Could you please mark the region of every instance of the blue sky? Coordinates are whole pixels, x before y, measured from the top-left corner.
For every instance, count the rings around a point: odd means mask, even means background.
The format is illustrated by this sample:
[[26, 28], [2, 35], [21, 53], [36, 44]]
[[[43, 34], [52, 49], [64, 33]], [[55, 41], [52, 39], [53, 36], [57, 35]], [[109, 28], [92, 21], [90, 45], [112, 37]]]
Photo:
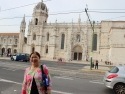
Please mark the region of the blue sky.
[[[125, 12], [125, 5], [125, 0], [48, 0], [50, 1], [42, 0], [47, 2], [44, 2], [47, 6], [49, 10], [49, 14], [58, 13], [62, 13], [62, 11], [71, 12], [72, 10], [83, 11], [85, 10], [87, 4], [89, 11], [93, 11], [110, 12]], [[32, 3], [37, 3], [42, 1], [40, 0], [0, 0], [0, 4], [1, 10], [0, 15], [0, 32], [19, 32], [20, 30], [20, 24], [22, 20], [22, 18], [10, 19], [2, 19], [5, 18], [22, 17], [23, 17], [25, 13], [26, 16], [32, 16], [33, 10], [36, 4], [35, 4]], [[68, 22], [68, 23], [72, 22], [72, 18], [74, 22], [78, 22], [79, 14], [80, 14], [81, 20], [83, 22], [87, 20], [87, 17], [85, 12], [81, 12], [83, 13], [78, 13], [65, 14], [53, 15], [49, 15], [47, 23], [51, 23], [49, 22], [54, 23], [56, 19], [58, 23]], [[90, 12], [89, 13], [91, 20], [98, 21], [110, 19], [111, 20], [125, 20], [125, 17], [119, 17], [121, 16], [125, 16], [125, 13], [96, 13]], [[24, 5], [32, 4], [34, 5], [31, 5], [24, 7], [14, 9], [5, 11], [2, 10], [4, 10], [17, 7], [24, 6]], [[96, 10], [98, 9], [124, 9], [124, 10]], [[26, 23], [28, 26], [29, 20], [31, 20], [31, 17], [26, 17]], [[1, 26], [2, 25], [15, 25], [13, 26]], [[26, 33], [28, 28], [29, 27], [26, 27]], [[116, 19], [111, 19], [111, 18], [115, 18]], [[119, 18], [116, 18], [117, 17]], [[16, 25], [18, 26], [15, 26]]]

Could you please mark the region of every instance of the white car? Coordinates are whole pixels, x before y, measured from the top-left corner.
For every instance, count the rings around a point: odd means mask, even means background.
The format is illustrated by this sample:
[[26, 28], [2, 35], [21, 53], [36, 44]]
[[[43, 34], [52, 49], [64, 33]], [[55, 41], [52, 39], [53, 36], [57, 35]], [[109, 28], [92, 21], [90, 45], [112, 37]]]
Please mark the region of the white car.
[[115, 94], [125, 94], [125, 66], [116, 66], [114, 67], [109, 71], [105, 74], [103, 81], [104, 81], [105, 86], [114, 90]]

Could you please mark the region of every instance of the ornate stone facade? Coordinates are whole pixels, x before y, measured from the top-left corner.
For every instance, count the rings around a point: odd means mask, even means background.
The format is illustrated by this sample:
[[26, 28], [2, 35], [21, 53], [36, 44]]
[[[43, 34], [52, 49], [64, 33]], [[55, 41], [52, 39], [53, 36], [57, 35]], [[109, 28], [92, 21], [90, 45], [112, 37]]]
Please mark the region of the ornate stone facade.
[[5, 55], [9, 54], [16, 53], [18, 49], [17, 47], [19, 38], [19, 33], [0, 33], [0, 55]]
[[[22, 42], [25, 40], [20, 40], [19, 44], [23, 45], [22, 48], [22, 52], [32, 53], [30, 52], [35, 51], [41, 52], [40, 53], [42, 57], [51, 58], [55, 57], [58, 58], [64, 58], [67, 60], [71, 59], [74, 60], [84, 60], [89, 59], [91, 50], [92, 40], [92, 30], [91, 26], [88, 21], [87, 21], [83, 23], [82, 24], [81, 19], [79, 16], [78, 23], [74, 23], [73, 21], [70, 23], [58, 23], [57, 20], [53, 23], [47, 23], [48, 15], [48, 11], [46, 6], [42, 1], [35, 6], [33, 13], [33, 16], [28, 26], [27, 45]], [[124, 51], [125, 49], [125, 42], [123, 41], [125, 38], [124, 28], [125, 26], [125, 21], [102, 21], [100, 23], [98, 22], [97, 21], [94, 25], [94, 50], [92, 54], [93, 60], [105, 61], [120, 62], [125, 61], [124, 57], [125, 55]], [[21, 24], [21, 30], [19, 31], [25, 31], [25, 16]], [[24, 33], [20, 32], [20, 37], [24, 37]]]
[[[87, 21], [83, 23], [82, 24], [81, 19], [79, 16], [77, 24], [72, 21], [71, 23], [58, 23], [57, 20], [53, 23], [47, 23], [48, 15], [48, 11], [46, 6], [42, 1], [35, 6], [33, 13], [33, 17], [29, 23], [28, 28], [27, 43], [24, 42], [25, 28], [26, 28], [25, 15], [21, 23], [20, 30], [19, 39], [18, 52], [30, 53], [33, 51], [39, 51], [42, 57], [51, 58], [51, 59], [54, 57], [59, 58], [63, 58], [67, 60], [71, 59], [74, 60], [84, 60], [89, 59], [91, 50], [92, 40], [92, 30], [91, 26], [88, 21]], [[94, 25], [94, 46], [93, 48], [94, 50], [92, 54], [93, 60], [96, 60], [104, 62], [105, 61], [110, 61], [114, 63], [119, 63], [123, 62], [124, 64], [125, 58], [124, 59], [125, 53], [125, 41], [124, 43], [125, 37], [125, 21], [102, 21], [100, 22], [96, 22]]]

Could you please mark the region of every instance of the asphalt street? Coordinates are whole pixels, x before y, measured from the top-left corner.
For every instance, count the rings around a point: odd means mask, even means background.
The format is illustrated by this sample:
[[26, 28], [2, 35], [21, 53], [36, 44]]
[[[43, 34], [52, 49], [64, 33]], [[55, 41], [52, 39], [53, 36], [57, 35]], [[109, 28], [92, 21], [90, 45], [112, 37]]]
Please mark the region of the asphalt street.
[[[113, 91], [105, 87], [103, 82], [102, 81], [103, 76], [102, 74], [98, 74], [82, 73], [79, 70], [85, 66], [87, 65], [79, 64], [67, 64], [64, 66], [59, 65], [55, 62], [41, 61], [43, 65], [44, 62], [48, 67], [49, 67], [52, 79], [53, 84], [52, 82], [53, 87], [52, 94], [113, 94]], [[23, 74], [26, 67], [30, 66], [30, 62], [11, 61], [9, 60], [0, 60], [0, 90], [1, 94], [21, 94], [21, 87], [23, 79]], [[95, 77], [98, 75], [100, 77]], [[92, 79], [93, 78], [95, 79]]]

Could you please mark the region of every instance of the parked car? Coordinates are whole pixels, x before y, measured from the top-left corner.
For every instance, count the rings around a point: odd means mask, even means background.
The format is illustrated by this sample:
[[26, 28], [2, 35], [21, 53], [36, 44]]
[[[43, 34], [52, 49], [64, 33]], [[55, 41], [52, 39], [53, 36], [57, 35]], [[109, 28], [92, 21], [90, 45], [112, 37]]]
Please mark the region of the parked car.
[[125, 94], [125, 66], [123, 65], [124, 66], [120, 65], [122, 66], [116, 66], [111, 69], [111, 70], [106, 73], [103, 80], [106, 87], [113, 89], [113, 90], [115, 93], [116, 94]]
[[30, 55], [26, 53], [18, 53], [14, 54], [11, 56], [11, 60], [17, 61], [22, 60], [22, 61], [26, 61], [26, 62], [30, 60]]

